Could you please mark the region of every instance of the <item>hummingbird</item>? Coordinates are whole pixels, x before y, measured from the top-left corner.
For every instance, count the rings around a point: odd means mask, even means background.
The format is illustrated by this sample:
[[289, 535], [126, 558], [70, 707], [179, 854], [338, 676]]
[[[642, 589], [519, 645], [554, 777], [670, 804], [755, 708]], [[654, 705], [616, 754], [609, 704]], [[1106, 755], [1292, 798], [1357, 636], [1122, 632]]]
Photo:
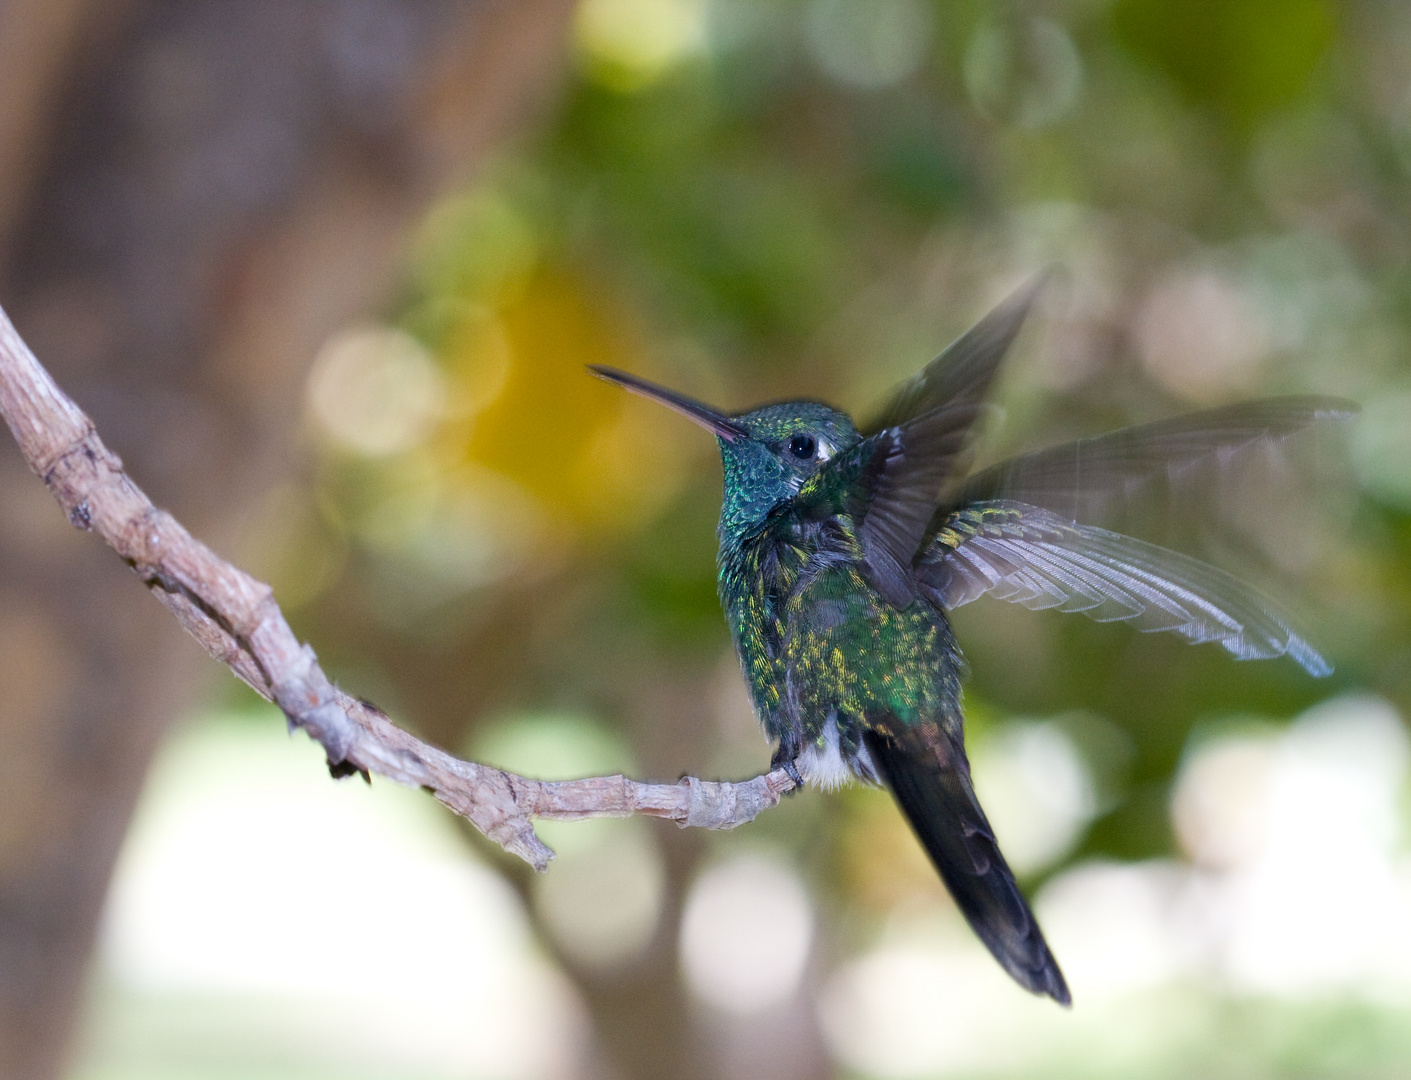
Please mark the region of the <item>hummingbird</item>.
[[1159, 470], [1352, 414], [1356, 405], [1327, 397], [1283, 397], [1211, 409], [1029, 453], [972, 474], [976, 431], [995, 372], [1033, 306], [1040, 280], [1012, 294], [897, 390], [875, 419], [859, 429], [847, 414], [817, 401], [796, 399], [732, 415], [623, 371], [593, 365], [591, 373], [676, 411], [716, 435], [725, 476], [718, 530], [718, 590], [757, 717], [774, 748], [771, 768], [786, 770], [793, 782], [830, 788], [854, 779], [889, 788], [969, 925], [1005, 970], [1024, 988], [1068, 1006], [1071, 992], [977, 799], [963, 740], [962, 655], [947, 614], [985, 594], [1034, 609], [1051, 608], [1220, 645], [1239, 660], [1288, 656], [1314, 677], [1333, 670], [1279, 607], [1231, 574], [1184, 554], [1075, 520], [1044, 505], [1059, 495], [1120, 490]]

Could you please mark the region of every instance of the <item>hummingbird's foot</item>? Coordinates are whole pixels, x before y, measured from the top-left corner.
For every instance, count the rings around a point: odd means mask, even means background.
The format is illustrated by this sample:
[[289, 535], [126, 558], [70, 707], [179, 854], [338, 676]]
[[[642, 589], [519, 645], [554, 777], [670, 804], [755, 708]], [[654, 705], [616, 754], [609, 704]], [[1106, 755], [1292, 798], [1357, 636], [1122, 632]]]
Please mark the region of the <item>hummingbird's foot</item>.
[[794, 760], [790, 760], [781, 763], [781, 766], [795, 785], [783, 794], [793, 794], [804, 786], [804, 780]]

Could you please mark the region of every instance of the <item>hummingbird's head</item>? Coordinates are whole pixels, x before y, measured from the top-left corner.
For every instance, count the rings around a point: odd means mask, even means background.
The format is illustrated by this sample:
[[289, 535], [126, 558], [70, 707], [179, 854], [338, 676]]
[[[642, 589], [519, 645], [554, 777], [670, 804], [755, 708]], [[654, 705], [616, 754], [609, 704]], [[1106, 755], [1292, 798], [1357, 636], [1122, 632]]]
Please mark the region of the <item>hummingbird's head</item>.
[[732, 466], [743, 466], [757, 459], [773, 461], [775, 468], [766, 470], [777, 477], [776, 501], [795, 495], [810, 476], [835, 455], [858, 441], [859, 435], [851, 421], [846, 415], [823, 404], [809, 401], [792, 401], [766, 406], [731, 418], [731, 422], [746, 432], [747, 438], [734, 444], [721, 441], [722, 456], [727, 469], [727, 483]]
[[720, 522], [721, 537], [741, 537], [763, 522], [773, 508], [795, 496], [808, 478], [837, 453], [855, 444], [861, 438], [848, 416], [818, 402], [798, 401], [771, 405], [732, 417], [694, 400], [631, 375], [609, 368], [592, 366], [592, 373], [678, 412], [717, 435], [724, 468], [724, 497]]

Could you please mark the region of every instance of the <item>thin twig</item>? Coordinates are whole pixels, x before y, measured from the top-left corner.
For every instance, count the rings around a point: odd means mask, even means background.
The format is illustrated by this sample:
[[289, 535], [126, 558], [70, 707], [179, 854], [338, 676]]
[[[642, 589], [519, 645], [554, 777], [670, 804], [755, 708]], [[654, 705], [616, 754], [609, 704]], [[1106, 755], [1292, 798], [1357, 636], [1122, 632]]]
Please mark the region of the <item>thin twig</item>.
[[552, 782], [534, 780], [452, 757], [400, 729], [381, 711], [337, 688], [323, 672], [312, 649], [295, 638], [268, 586], [216, 556], [168, 513], [157, 508], [124, 472], [120, 459], [103, 445], [90, 419], [61, 391], [0, 309], [0, 411], [31, 468], [42, 479], [75, 527], [96, 532], [111, 546], [206, 651], [284, 712], [291, 726], [301, 728], [322, 745], [334, 775], [374, 773], [405, 784], [423, 787], [493, 840], [542, 871], [554, 854], [534, 833], [531, 817], [566, 820], [643, 814], [672, 819], [682, 826], [731, 829], [773, 806], [794, 785], [782, 768], [737, 784], [688, 778], [671, 785], [642, 783], [619, 776]]

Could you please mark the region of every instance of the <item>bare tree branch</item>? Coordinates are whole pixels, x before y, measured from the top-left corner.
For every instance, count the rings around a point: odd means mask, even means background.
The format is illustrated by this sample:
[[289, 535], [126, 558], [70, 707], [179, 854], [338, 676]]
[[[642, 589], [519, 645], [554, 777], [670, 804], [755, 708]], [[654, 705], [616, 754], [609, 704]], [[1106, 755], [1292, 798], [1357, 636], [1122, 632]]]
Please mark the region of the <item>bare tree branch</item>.
[[642, 783], [620, 776], [551, 782], [530, 779], [452, 757], [400, 729], [379, 709], [338, 689], [323, 672], [312, 649], [296, 640], [268, 586], [216, 556], [168, 513], [157, 508], [125, 473], [119, 458], [105, 447], [90, 420], [53, 381], [0, 309], [0, 411], [31, 468], [41, 477], [74, 526], [99, 533], [207, 652], [284, 712], [291, 726], [301, 728], [324, 747], [333, 774], [370, 773], [424, 788], [494, 841], [542, 871], [554, 856], [534, 832], [531, 817], [570, 820], [643, 814], [672, 819], [681, 825], [725, 830], [754, 819], [794, 785], [782, 769], [737, 784], [686, 779], [671, 785]]

